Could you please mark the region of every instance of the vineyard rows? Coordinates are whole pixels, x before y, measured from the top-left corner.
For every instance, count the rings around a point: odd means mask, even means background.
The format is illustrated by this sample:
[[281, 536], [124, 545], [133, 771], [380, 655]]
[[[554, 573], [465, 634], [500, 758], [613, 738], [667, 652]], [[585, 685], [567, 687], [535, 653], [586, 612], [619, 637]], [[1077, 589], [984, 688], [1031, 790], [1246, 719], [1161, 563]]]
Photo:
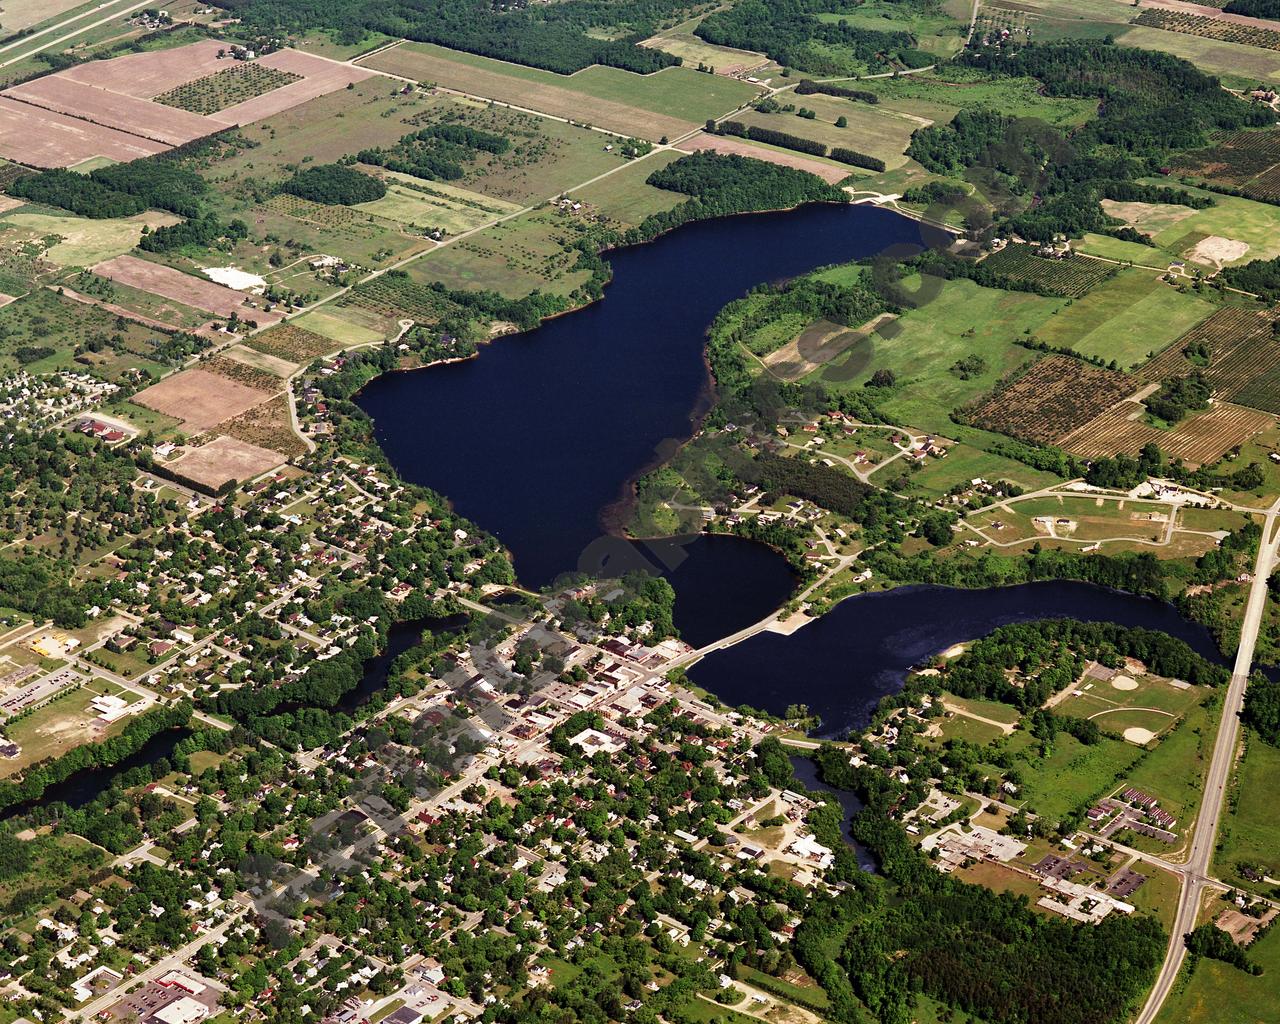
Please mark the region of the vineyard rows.
[[1250, 25], [1224, 21], [1216, 18], [1166, 10], [1148, 8], [1135, 20], [1133, 24], [1224, 42], [1247, 45], [1280, 51], [1280, 31]]
[[1079, 298], [1097, 284], [1113, 275], [1116, 269], [1111, 264], [1072, 253], [1066, 256], [1046, 257], [1037, 255], [1034, 246], [1028, 244], [1012, 243], [983, 259], [983, 266], [1006, 281], [1030, 284], [1036, 291], [1068, 298]]

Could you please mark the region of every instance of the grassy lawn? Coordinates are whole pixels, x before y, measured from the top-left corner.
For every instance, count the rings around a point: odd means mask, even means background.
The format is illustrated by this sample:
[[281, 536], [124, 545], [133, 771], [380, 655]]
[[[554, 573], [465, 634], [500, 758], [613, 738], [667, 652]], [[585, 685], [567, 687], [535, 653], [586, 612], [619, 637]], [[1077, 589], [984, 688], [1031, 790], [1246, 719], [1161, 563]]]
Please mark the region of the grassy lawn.
[[1036, 117], [1058, 126], [1077, 126], [1095, 115], [1096, 105], [1087, 100], [1061, 99], [1044, 96], [1038, 82], [1030, 78], [984, 79], [980, 73], [950, 67], [931, 73], [880, 79], [863, 79], [856, 87], [877, 93], [885, 110], [899, 111], [938, 122], [948, 122], [959, 110], [989, 107], [1017, 117]]
[[1222, 962], [1208, 959], [1201, 960], [1188, 978], [1186, 966], [1157, 1019], [1157, 1024], [1274, 1024], [1277, 1009], [1280, 1005], [1280, 930], [1274, 928], [1249, 948], [1249, 958], [1263, 968], [1261, 976], [1254, 976]]
[[313, 310], [292, 321], [299, 327], [308, 330], [347, 346], [364, 344], [381, 340], [382, 336], [379, 332], [363, 325], [355, 323], [334, 311], [328, 310]]
[[1096, 286], [1084, 297], [1066, 305], [1036, 330], [1036, 337], [1054, 347], [1069, 347], [1084, 355], [1115, 361], [1123, 369], [1132, 368], [1163, 349], [1214, 310], [1213, 304], [1189, 292], [1183, 293], [1161, 282], [1155, 273], [1131, 268]]
[[[952, 445], [945, 459], [930, 458], [916, 471], [911, 471], [909, 489], [911, 493], [934, 498], [941, 497], [957, 484], [965, 484], [979, 478], [991, 481], [1012, 481], [1027, 491], [1037, 490], [1057, 482], [1059, 478], [1049, 473], [1034, 469], [1018, 461], [984, 451], [969, 444]], [[885, 468], [881, 478], [891, 478], [901, 472], [903, 465], [898, 462]]]
[[1242, 862], [1263, 866], [1270, 877], [1280, 877], [1280, 815], [1276, 814], [1275, 793], [1280, 777], [1280, 750], [1265, 743], [1251, 729], [1246, 734], [1247, 752], [1238, 769], [1229, 800], [1229, 812], [1222, 821], [1218, 849], [1215, 859], [1215, 871], [1225, 880], [1244, 887], [1267, 891], [1275, 887], [1267, 883], [1251, 883], [1237, 872], [1237, 866]]
[[1082, 252], [1119, 261], [1127, 261], [1139, 265], [1162, 267], [1168, 263], [1167, 254], [1157, 248], [1138, 243], [1125, 241], [1100, 234], [1086, 233], [1080, 241], [1075, 244], [1075, 248]]

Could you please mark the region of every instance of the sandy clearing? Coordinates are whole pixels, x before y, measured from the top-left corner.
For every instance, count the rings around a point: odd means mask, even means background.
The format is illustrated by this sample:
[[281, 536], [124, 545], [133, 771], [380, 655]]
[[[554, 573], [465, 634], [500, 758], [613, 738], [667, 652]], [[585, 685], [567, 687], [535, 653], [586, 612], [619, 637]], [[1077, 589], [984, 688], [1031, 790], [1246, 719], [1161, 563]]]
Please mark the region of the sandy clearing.
[[197, 114], [79, 82], [62, 74], [55, 74], [18, 85], [0, 94], [50, 110], [169, 145], [180, 145], [209, 134], [220, 126]]
[[164, 144], [23, 103], [0, 95], [0, 156], [31, 166], [43, 168], [63, 168], [100, 155], [124, 163], [162, 152], [169, 148]]
[[226, 44], [210, 39], [171, 49], [126, 55], [105, 60], [92, 61], [66, 70], [61, 75], [72, 80], [141, 99], [148, 99], [228, 66], [227, 58], [218, 59], [216, 55], [220, 49], [226, 49]]
[[257, 63], [282, 71], [303, 75], [303, 79], [226, 108], [214, 115], [217, 120], [237, 124], [246, 124], [266, 118], [373, 76], [373, 72], [355, 66], [337, 63], [293, 50], [286, 49], [264, 56]]
[[270, 397], [268, 393], [203, 369], [195, 367], [170, 376], [136, 394], [133, 401], [163, 414], [182, 420], [185, 427], [193, 431], [205, 431], [264, 402]]
[[1127, 741], [1144, 746], [1156, 737], [1156, 733], [1141, 727], [1132, 727], [1124, 729], [1123, 738]]
[[18, 208], [27, 204], [26, 200], [9, 196], [0, 196], [0, 214], [2, 214]]
[[741, 155], [783, 166], [804, 170], [814, 174], [830, 184], [835, 184], [845, 179], [853, 171], [796, 154], [790, 154], [756, 145], [744, 140], [701, 134], [679, 144], [676, 148], [685, 153], [701, 150], [710, 150], [718, 153]]
[[1249, 251], [1250, 246], [1244, 242], [1219, 236], [1209, 236], [1199, 241], [1186, 255], [1188, 259], [1202, 263], [1211, 264], [1220, 268], [1225, 264], [1242, 257]]
[[229, 317], [235, 312], [243, 319], [256, 321], [259, 325], [274, 323], [283, 317], [279, 312], [268, 312], [251, 305], [247, 296], [222, 285], [190, 275], [166, 266], [128, 255], [123, 255], [96, 265], [92, 269], [95, 273], [113, 280], [213, 314]]
[[265, 279], [258, 275], [247, 272], [232, 266], [226, 267], [202, 268], [202, 272], [213, 281], [235, 290], [251, 292], [259, 295], [265, 288]]
[[1122, 691], [1131, 691], [1138, 689], [1138, 683], [1130, 677], [1123, 675], [1115, 675], [1111, 681], [1111, 685], [1114, 689]]

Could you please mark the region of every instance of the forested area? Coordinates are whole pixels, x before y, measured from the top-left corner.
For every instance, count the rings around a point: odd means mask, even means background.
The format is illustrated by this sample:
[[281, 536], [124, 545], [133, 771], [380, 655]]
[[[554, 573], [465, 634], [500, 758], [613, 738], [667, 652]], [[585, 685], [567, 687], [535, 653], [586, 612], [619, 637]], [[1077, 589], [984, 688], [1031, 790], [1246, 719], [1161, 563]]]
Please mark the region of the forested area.
[[298, 172], [281, 186], [284, 192], [325, 205], [350, 205], [378, 200], [386, 194], [386, 186], [381, 180], [347, 166], [336, 164], [327, 164], [308, 167]]
[[692, 197], [671, 210], [649, 216], [637, 227], [624, 234], [620, 241], [629, 244], [650, 240], [685, 223], [708, 218], [750, 212], [785, 209], [811, 202], [847, 203], [850, 197], [839, 188], [828, 184], [808, 172], [736, 155], [721, 155], [704, 150], [682, 157], [652, 173], [646, 181], [650, 185]]
[[1280, 0], [1229, 0], [1222, 9], [1228, 13], [1236, 14], [1265, 19], [1280, 19]]
[[1024, 558], [1004, 558], [991, 554], [973, 559], [938, 559], [928, 552], [912, 555], [882, 549], [865, 551], [859, 558], [878, 575], [903, 583], [924, 583], [973, 588], [1007, 585], [1042, 580], [1066, 579], [1088, 582], [1141, 595], [1168, 599], [1169, 587], [1165, 566], [1151, 553], [1111, 555], [1041, 548], [1034, 545]]
[[[1216, 79], [1181, 59], [1160, 52], [1117, 46], [1107, 41], [1071, 41], [988, 48], [966, 52], [957, 60], [994, 76], [1028, 76], [1038, 80], [1047, 96], [1098, 100], [1097, 115], [1069, 134], [1032, 119], [1017, 119], [993, 110], [961, 111], [950, 124], [919, 130], [907, 152], [932, 171], [955, 174], [981, 166], [1010, 181], [1008, 202], [1000, 205], [1007, 229], [1031, 239], [1050, 240], [1057, 232], [1077, 237], [1088, 231], [1113, 231], [1118, 225], [1098, 205], [1102, 197], [1163, 201], [1181, 192], [1136, 186], [1133, 179], [1156, 173], [1170, 154], [1204, 144], [1212, 132], [1267, 124], [1274, 118], [1268, 111], [1224, 91]], [[1039, 201], [1028, 207], [1027, 199], [1034, 194]]]
[[209, 246], [223, 239], [234, 241], [248, 237], [248, 226], [238, 218], [225, 223], [213, 213], [208, 213], [174, 224], [160, 227], [142, 237], [138, 248], [152, 252], [169, 252], [189, 246], [202, 247]]
[[1246, 692], [1242, 716], [1243, 721], [1254, 729], [1268, 743], [1274, 746], [1280, 746], [1280, 681], [1273, 681], [1261, 672], [1255, 672], [1251, 678]]
[[0, 604], [29, 614], [38, 619], [51, 619], [56, 625], [66, 628], [79, 628], [86, 620], [86, 611], [93, 603], [94, 592], [77, 591], [67, 582], [73, 574], [67, 564], [33, 552], [14, 558], [0, 557]]
[[[679, 63], [679, 59], [659, 50], [635, 45], [659, 27], [700, 6], [689, 0], [574, 0], [553, 4], [496, 6], [488, 0], [219, 0], [219, 5], [243, 20], [245, 30], [268, 35], [330, 30], [340, 43], [357, 44], [371, 31], [444, 46], [568, 75], [596, 63], [646, 74]], [[599, 38], [586, 34], [591, 29], [621, 30], [617, 38]]]
[[[827, 1017], [845, 1024], [866, 1020], [866, 1009], [883, 1024], [903, 1024], [919, 1018], [915, 995], [922, 991], [947, 1005], [993, 1024], [1024, 1024], [1028, 1021], [1052, 1020], [1072, 1024], [1095, 1024], [1123, 1020], [1163, 959], [1166, 937], [1155, 917], [1114, 915], [1092, 928], [1034, 912], [1023, 897], [993, 891], [937, 871], [891, 815], [902, 797], [909, 803], [918, 795], [879, 767], [853, 768], [844, 750], [827, 745], [814, 755], [825, 783], [858, 792], [867, 807], [853, 818], [854, 837], [874, 855], [881, 870], [879, 876], [858, 875], [844, 892], [812, 901], [792, 942], [796, 959], [822, 986], [831, 1003]], [[774, 785], [788, 785], [781, 777], [787, 759], [767, 756], [761, 744], [756, 757]]]
[[[96, 169], [87, 174], [61, 169], [49, 169], [19, 178], [7, 190], [12, 194], [32, 201], [62, 208], [81, 216], [100, 219], [130, 216], [149, 208], [166, 210], [185, 217], [197, 216], [200, 212], [199, 199], [207, 190], [207, 183], [198, 174], [182, 167], [171, 158], [176, 151]], [[194, 151], [188, 146], [183, 152]]]
[[355, 158], [361, 162], [428, 180], [452, 181], [462, 178], [467, 172], [467, 166], [475, 161], [480, 153], [502, 154], [510, 148], [510, 142], [506, 137], [456, 124], [443, 124], [432, 126], [404, 136], [393, 147], [373, 147], [360, 151]]
[[1125, 657], [1141, 660], [1152, 673], [1203, 685], [1221, 685], [1229, 679], [1229, 670], [1202, 657], [1183, 641], [1157, 631], [1095, 622], [1089, 623], [1068, 619], [1054, 619], [1005, 626], [976, 641], [963, 654], [944, 665], [942, 685], [955, 695], [996, 700], [1028, 712], [1041, 706], [1051, 696], [1076, 682], [1090, 660], [1115, 668], [1123, 667]]
[[932, 57], [916, 48], [915, 41], [909, 32], [866, 29], [841, 21], [822, 21], [815, 16], [821, 13], [840, 13], [848, 8], [842, 0], [743, 0], [728, 8], [709, 15], [695, 28], [695, 34], [712, 44], [762, 52], [778, 63], [818, 74], [846, 74], [872, 67], [878, 69], [891, 66], [922, 67], [934, 62]]
[[1254, 260], [1241, 265], [1225, 267], [1219, 275], [1229, 286], [1256, 294], [1266, 302], [1271, 303], [1280, 301], [1280, 257], [1263, 260]]

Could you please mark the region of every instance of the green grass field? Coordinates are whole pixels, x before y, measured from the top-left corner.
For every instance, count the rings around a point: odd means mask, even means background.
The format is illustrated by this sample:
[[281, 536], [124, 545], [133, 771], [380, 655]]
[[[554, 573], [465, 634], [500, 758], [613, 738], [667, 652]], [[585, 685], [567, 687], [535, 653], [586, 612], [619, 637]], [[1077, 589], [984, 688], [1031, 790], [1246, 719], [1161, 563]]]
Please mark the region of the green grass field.
[[[852, 380], [835, 386], [860, 388], [876, 369], [892, 369], [899, 377], [899, 388], [882, 408], [897, 421], [947, 436], [956, 436], [956, 426], [949, 420], [948, 412], [991, 388], [1003, 375], [1030, 359], [1033, 354], [1013, 343], [1028, 328], [1035, 331], [1062, 301], [1023, 293], [984, 288], [964, 279], [942, 283], [937, 295], [917, 309], [908, 312], [898, 320], [893, 338], [874, 337], [871, 362]], [[959, 359], [976, 354], [985, 361], [984, 371], [964, 381], [951, 369]], [[917, 286], [917, 280], [906, 280], [903, 285], [909, 292]], [[832, 362], [838, 374], [841, 359]], [[817, 370], [818, 379], [825, 371]]]
[[1189, 977], [1185, 965], [1173, 990], [1156, 1019], [1158, 1024], [1274, 1024], [1280, 1003], [1280, 929], [1273, 929], [1249, 948], [1249, 957], [1263, 969], [1261, 976], [1254, 976], [1222, 962], [1209, 959], [1201, 960]]
[[1022, 752], [1019, 760], [1024, 782], [1019, 796], [1026, 807], [1052, 822], [1071, 812], [1111, 787], [1119, 777], [1126, 776], [1143, 752], [1138, 746], [1108, 737], [1088, 747], [1069, 735], [1059, 734], [1046, 758], [1037, 757], [1038, 742], [1028, 733], [1015, 733], [1009, 740], [1010, 750]]
[[1275, 791], [1280, 778], [1280, 749], [1267, 745], [1251, 729], [1247, 734], [1247, 753], [1237, 772], [1238, 780], [1231, 789], [1229, 811], [1222, 821], [1219, 846], [1214, 863], [1215, 872], [1225, 880], [1244, 887], [1268, 891], [1274, 887], [1267, 883], [1251, 883], [1237, 872], [1237, 866], [1241, 861], [1261, 865], [1271, 877], [1280, 877], [1280, 818], [1275, 811]]
[[1207, 39], [1187, 34], [1142, 26], [1133, 26], [1116, 34], [1116, 42], [1122, 45], [1161, 51], [1189, 60], [1203, 71], [1221, 76], [1231, 85], [1248, 83], [1252, 88], [1260, 80], [1280, 80], [1280, 51], [1240, 44]]
[[[1018, 461], [984, 451], [966, 442], [950, 447], [948, 456], [943, 459], [932, 458], [910, 476], [909, 492], [928, 498], [938, 498], [948, 493], [953, 486], [980, 478], [990, 481], [1012, 481], [1028, 491], [1042, 488], [1059, 481], [1059, 477], [1034, 469]], [[902, 464], [898, 462], [886, 467], [874, 480], [878, 483], [901, 472]], [[953, 424], [947, 431], [954, 431], [958, 428]]]
[[1085, 100], [1051, 98], [1042, 95], [1038, 82], [1029, 78], [985, 79], [979, 73], [949, 67], [937, 72], [883, 79], [863, 79], [855, 87], [876, 93], [881, 99], [880, 107], [946, 123], [960, 110], [990, 107], [1015, 116], [1036, 117], [1058, 126], [1077, 126], [1093, 116], [1097, 105]]
[[1160, 282], [1157, 275], [1145, 270], [1129, 269], [1091, 289], [1089, 293], [1048, 318], [1035, 332], [1036, 337], [1054, 347], [1069, 347], [1082, 354], [1116, 361], [1121, 369], [1130, 369], [1164, 348], [1213, 311], [1214, 305], [1192, 293], [1181, 293], [1171, 286]]
[[664, 151], [638, 161], [584, 188], [571, 191], [571, 198], [589, 205], [602, 215], [623, 225], [632, 226], [638, 225], [649, 215], [669, 210], [684, 200], [684, 196], [646, 184], [647, 179], [652, 173], [679, 158], [681, 154], [675, 151]]
[[356, 322], [346, 316], [342, 315], [335, 308], [314, 310], [303, 315], [290, 322], [297, 326], [338, 342], [346, 346], [365, 344], [381, 340], [383, 336], [377, 331]]
[[86, 267], [129, 251], [136, 246], [144, 228], [176, 223], [180, 219], [170, 214], [148, 212], [127, 218], [109, 219], [95, 219], [38, 213], [20, 210], [0, 219], [0, 227], [12, 227], [17, 234], [40, 238], [56, 235], [62, 239], [47, 251], [46, 258], [62, 267]]
[[[405, 43], [373, 58], [368, 65], [474, 94], [529, 107], [548, 113], [615, 127], [601, 110], [594, 115], [590, 103], [580, 103], [575, 114], [562, 92], [572, 93], [697, 125], [735, 109], [760, 93], [756, 86], [734, 79], [701, 73], [687, 67], [671, 67], [645, 76], [609, 67], [593, 66], [568, 76], [425, 43]], [[509, 84], [510, 79], [534, 88], [522, 90]], [[618, 130], [629, 131], [619, 123]]]

